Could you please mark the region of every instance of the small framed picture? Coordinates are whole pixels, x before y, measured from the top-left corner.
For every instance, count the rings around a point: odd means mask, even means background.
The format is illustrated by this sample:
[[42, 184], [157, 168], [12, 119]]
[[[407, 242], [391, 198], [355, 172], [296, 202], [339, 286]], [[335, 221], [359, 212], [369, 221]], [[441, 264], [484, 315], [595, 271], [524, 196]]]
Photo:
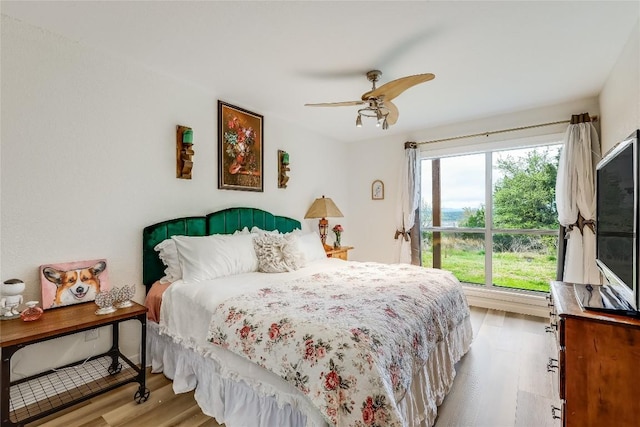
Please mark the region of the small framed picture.
[[384, 183], [380, 180], [374, 180], [372, 184], [371, 190], [371, 194], [372, 200], [383, 200], [384, 198]]

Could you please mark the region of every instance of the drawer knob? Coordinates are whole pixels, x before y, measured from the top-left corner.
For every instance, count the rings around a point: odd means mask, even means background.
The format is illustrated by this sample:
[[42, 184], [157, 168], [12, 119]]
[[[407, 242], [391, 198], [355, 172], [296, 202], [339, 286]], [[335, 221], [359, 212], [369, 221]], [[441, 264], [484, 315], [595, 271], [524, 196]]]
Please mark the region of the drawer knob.
[[552, 405], [551, 406], [552, 419], [560, 419], [561, 417], [562, 416], [557, 413], [560, 413], [561, 415], [561, 409]]

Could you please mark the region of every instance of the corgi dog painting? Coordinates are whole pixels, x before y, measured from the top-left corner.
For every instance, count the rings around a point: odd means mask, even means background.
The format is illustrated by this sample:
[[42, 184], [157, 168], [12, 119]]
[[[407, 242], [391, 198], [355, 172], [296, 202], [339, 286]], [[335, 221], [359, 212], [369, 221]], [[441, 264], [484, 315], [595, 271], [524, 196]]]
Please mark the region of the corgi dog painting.
[[75, 262], [60, 264], [44, 265], [40, 267], [42, 291], [43, 308], [52, 308], [93, 301], [99, 292], [109, 289], [107, 266], [106, 260], [96, 260]]

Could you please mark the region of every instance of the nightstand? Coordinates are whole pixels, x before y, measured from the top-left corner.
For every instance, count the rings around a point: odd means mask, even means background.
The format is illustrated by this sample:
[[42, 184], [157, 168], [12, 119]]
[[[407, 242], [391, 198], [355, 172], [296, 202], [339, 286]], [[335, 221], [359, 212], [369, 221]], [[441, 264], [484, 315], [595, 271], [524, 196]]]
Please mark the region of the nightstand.
[[344, 260], [348, 260], [348, 251], [352, 249], [354, 249], [354, 247], [348, 246], [341, 246], [340, 248], [336, 249], [332, 248], [328, 250], [326, 250], [327, 256], [329, 258], [336, 258]]

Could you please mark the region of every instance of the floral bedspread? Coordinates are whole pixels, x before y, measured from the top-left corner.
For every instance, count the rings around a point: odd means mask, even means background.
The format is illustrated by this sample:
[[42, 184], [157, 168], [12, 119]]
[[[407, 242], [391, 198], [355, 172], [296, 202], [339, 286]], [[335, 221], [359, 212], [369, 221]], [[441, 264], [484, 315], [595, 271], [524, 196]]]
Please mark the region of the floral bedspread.
[[255, 293], [231, 298], [216, 307], [209, 329], [208, 340], [242, 356], [275, 373], [296, 387], [309, 398], [332, 425], [349, 427], [372, 426], [405, 426], [397, 404], [404, 396], [416, 371], [421, 368], [436, 344], [469, 315], [468, 305], [458, 280], [449, 272], [400, 264], [350, 263], [345, 268], [298, 279], [276, 286], [261, 289]]

